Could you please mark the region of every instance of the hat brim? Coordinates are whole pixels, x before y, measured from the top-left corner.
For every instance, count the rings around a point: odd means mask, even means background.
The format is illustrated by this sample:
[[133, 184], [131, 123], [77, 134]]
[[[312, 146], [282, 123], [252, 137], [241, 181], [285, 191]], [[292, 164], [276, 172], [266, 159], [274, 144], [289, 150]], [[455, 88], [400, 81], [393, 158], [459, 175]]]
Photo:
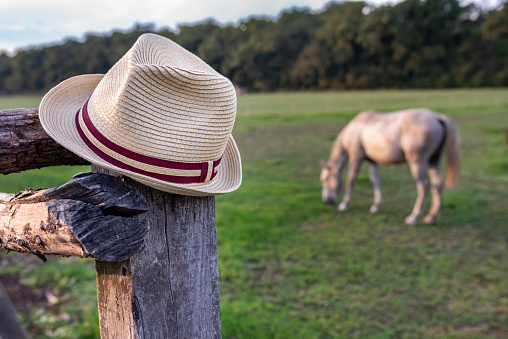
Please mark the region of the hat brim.
[[225, 149], [218, 172], [214, 179], [207, 182], [182, 184], [167, 182], [119, 168], [107, 162], [90, 150], [80, 137], [75, 122], [75, 116], [78, 111], [89, 98], [104, 75], [100, 74], [91, 74], [72, 77], [62, 82], [47, 93], [42, 100], [39, 109], [40, 120], [47, 133], [57, 142], [74, 153], [96, 165], [118, 172], [146, 185], [164, 191], [181, 195], [202, 196], [217, 195], [232, 192], [240, 186], [242, 178], [241, 159], [235, 140], [230, 136]]

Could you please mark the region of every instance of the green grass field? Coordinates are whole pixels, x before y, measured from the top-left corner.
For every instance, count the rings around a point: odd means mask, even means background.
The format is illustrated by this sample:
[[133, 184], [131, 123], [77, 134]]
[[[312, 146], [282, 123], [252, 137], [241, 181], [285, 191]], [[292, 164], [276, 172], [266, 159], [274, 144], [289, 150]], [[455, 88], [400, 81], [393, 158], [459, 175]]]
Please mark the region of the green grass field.
[[[405, 91], [374, 91], [307, 93], [252, 94], [239, 96], [237, 121], [233, 133], [242, 154], [244, 182], [237, 192], [216, 198], [221, 304], [222, 338], [506, 338], [508, 334], [508, 225], [507, 221], [508, 193], [508, 89]], [[384, 200], [382, 213], [374, 216], [367, 213], [373, 199], [366, 168], [362, 170], [356, 185], [350, 210], [338, 214], [335, 207], [324, 205], [320, 201], [319, 161], [327, 159], [331, 144], [342, 127], [360, 110], [373, 109], [383, 112], [419, 106], [424, 106], [451, 116], [460, 128], [462, 143], [462, 177], [457, 188], [445, 190], [441, 215], [436, 226], [420, 224], [412, 227], [402, 223], [414, 204], [416, 190], [406, 165], [381, 167], [381, 183]], [[94, 261], [68, 258], [50, 258], [45, 265], [33, 256], [0, 252], [0, 276], [18, 279], [35, 301], [30, 310], [20, 314], [35, 338], [98, 338]], [[74, 173], [90, 169], [64, 167], [31, 171], [0, 177], [0, 192], [15, 192], [26, 187], [53, 186], [67, 181]], [[39, 97], [0, 98], [0, 109], [37, 106]], [[56, 298], [47, 299], [47, 290]]]

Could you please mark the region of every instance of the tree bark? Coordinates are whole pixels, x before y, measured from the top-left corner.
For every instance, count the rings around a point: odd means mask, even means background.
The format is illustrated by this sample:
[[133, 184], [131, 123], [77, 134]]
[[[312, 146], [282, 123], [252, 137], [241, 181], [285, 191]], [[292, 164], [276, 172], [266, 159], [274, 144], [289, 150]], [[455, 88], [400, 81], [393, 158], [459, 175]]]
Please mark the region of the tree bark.
[[49, 166], [70, 165], [86, 165], [91, 163], [71, 152], [57, 143], [46, 133], [39, 120], [37, 107], [31, 109], [18, 109], [0, 110], [0, 174], [7, 174], [32, 169], [40, 168]]
[[[149, 211], [143, 217], [147, 218], [149, 230], [146, 239], [146, 246], [129, 260], [119, 263], [96, 262], [99, 315], [101, 331], [101, 338], [221, 338], [220, 327], [220, 306], [218, 265], [214, 197], [194, 197], [171, 194], [154, 189], [126, 178], [125, 181], [136, 188], [147, 199]], [[93, 171], [105, 173], [116, 174], [93, 165]]]
[[125, 260], [141, 249], [147, 230], [147, 221], [141, 218], [133, 219], [132, 216], [146, 211], [148, 207], [144, 198], [131, 186], [124, 183], [118, 178], [96, 173], [82, 173], [77, 175], [70, 181], [60, 186], [44, 190], [25, 190], [15, 195], [0, 193], [0, 248], [34, 254], [45, 261], [45, 255], [53, 255], [91, 257], [99, 260], [116, 261]]

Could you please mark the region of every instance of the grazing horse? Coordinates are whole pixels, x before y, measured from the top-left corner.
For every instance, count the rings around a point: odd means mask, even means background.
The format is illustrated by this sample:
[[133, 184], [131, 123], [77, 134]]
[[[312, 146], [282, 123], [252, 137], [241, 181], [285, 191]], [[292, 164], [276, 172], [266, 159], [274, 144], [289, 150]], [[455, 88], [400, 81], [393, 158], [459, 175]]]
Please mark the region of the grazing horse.
[[374, 189], [374, 202], [370, 209], [371, 214], [380, 212], [381, 197], [378, 164], [387, 164], [407, 162], [410, 168], [412, 175], [416, 182], [417, 198], [411, 214], [405, 218], [405, 223], [414, 225], [421, 212], [430, 189], [432, 190], [432, 200], [429, 213], [424, 217], [423, 222], [430, 224], [435, 223], [439, 211], [443, 186], [440, 170], [440, 161], [442, 153], [446, 151], [447, 165], [446, 186], [453, 186], [457, 183], [459, 176], [460, 159], [459, 148], [459, 133], [452, 120], [448, 117], [423, 108], [418, 108], [384, 114], [380, 114], [373, 111], [360, 112], [340, 133], [333, 144], [328, 162], [322, 162], [321, 181], [323, 186], [322, 193], [322, 199], [324, 203], [335, 204], [337, 200], [337, 194], [342, 184], [342, 175], [345, 165], [349, 159], [348, 176], [343, 200], [338, 207], [338, 211], [345, 211], [350, 203], [353, 186], [362, 161], [367, 160], [370, 166], [370, 180]]

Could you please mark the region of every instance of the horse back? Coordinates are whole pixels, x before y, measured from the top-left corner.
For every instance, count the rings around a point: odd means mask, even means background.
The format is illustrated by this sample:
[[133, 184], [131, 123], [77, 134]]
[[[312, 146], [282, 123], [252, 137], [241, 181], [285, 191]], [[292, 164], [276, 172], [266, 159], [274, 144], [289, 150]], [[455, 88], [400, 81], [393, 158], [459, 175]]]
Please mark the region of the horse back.
[[415, 109], [407, 111], [407, 114], [402, 114], [401, 125], [401, 145], [405, 153], [410, 153], [414, 159], [427, 161], [435, 154], [438, 149], [442, 147], [446, 133], [445, 127], [441, 121], [438, 114], [427, 109]]
[[342, 144], [348, 153], [353, 153], [378, 163], [398, 163], [406, 161], [419, 161], [424, 158], [428, 161], [442, 141], [444, 130], [442, 125], [439, 121], [437, 114], [427, 109], [421, 108], [382, 114], [369, 111], [358, 114], [343, 130]]

